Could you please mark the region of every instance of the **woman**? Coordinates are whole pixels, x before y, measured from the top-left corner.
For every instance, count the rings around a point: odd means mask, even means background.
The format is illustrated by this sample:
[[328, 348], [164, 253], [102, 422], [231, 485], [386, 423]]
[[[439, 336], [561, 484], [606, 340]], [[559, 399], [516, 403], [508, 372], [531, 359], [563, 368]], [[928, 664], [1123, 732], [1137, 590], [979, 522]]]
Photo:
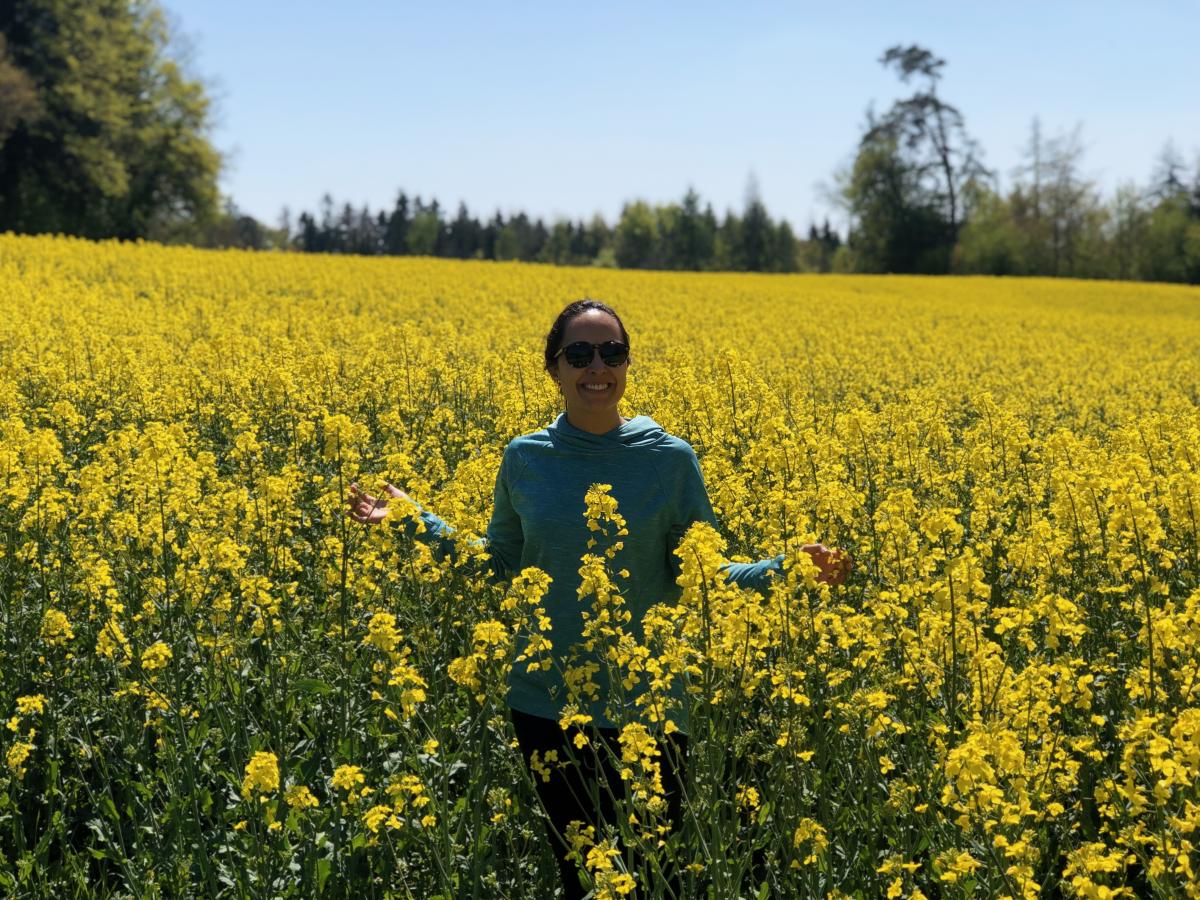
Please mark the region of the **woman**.
[[[580, 558], [590, 550], [583, 495], [593, 483], [609, 484], [628, 532], [616, 566], [629, 572], [620, 585], [635, 633], [647, 609], [655, 603], [678, 598], [678, 562], [673, 553], [689, 526], [698, 521], [717, 524], [693, 449], [643, 415], [627, 420], [617, 412], [629, 368], [629, 335], [616, 312], [599, 301], [583, 300], [569, 304], [556, 319], [545, 341], [545, 368], [562, 395], [566, 411], [544, 430], [514, 439], [506, 448], [497, 479], [493, 513], [486, 535], [493, 576], [504, 579], [531, 565], [544, 570], [553, 580], [543, 603], [550, 620], [556, 667], [530, 672], [515, 666], [511, 672], [508, 699], [516, 734], [528, 766], [535, 751], [543, 761], [550, 750], [561, 760], [578, 756], [575, 730], [563, 731], [558, 722], [567, 696], [562, 674], [569, 649], [583, 641], [583, 607], [578, 598]], [[554, 830], [566, 897], [584, 896], [562, 837], [573, 819], [595, 825], [613, 818], [612, 796], [622, 794], [621, 781], [605, 752], [582, 755], [581, 764], [550, 771], [550, 781], [533, 778]], [[660, 765], [672, 821], [678, 824], [681, 795], [676, 769], [686, 750], [686, 738], [672, 734]], [[378, 523], [388, 514], [388, 498], [414, 502], [392, 484], [385, 487], [388, 497], [374, 498], [351, 486], [349, 515], [366, 524]], [[601, 666], [599, 696], [585, 711], [593, 724], [583, 730], [593, 746], [615, 746], [616, 733], [605, 713], [608, 696]], [[763, 590], [781, 566], [781, 556], [752, 563], [727, 565], [726, 581]], [[849, 572], [849, 558], [818, 544], [805, 546], [826, 582], [840, 584]], [[449, 547], [450, 527], [430, 513], [422, 510], [423, 540]]]

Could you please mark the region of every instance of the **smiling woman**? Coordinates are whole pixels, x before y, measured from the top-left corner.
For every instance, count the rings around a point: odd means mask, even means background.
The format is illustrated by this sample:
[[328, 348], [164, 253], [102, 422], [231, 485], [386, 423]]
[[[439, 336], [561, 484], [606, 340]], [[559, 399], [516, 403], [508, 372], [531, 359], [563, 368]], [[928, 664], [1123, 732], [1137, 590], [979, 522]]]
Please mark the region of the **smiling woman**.
[[[574, 821], [601, 831], [604, 823], [614, 824], [614, 803], [626, 790], [617, 765], [626, 735], [617, 735], [616, 720], [638, 718], [638, 690], [614, 691], [588, 636], [589, 612], [580, 561], [592, 557], [597, 531], [591, 507], [600, 503], [600, 488], [620, 511], [622, 597], [629, 628], [640, 635], [645, 614], [655, 604], [680, 598], [680, 563], [674, 552], [692, 523], [717, 524], [694, 450], [644, 414], [625, 420], [618, 411], [630, 365], [628, 333], [616, 311], [597, 300], [579, 300], [568, 305], [556, 319], [546, 339], [544, 366], [562, 394], [566, 411], [545, 429], [516, 438], [506, 447], [496, 483], [492, 516], [485, 538], [491, 577], [503, 581], [533, 566], [551, 577], [543, 603], [551, 628], [553, 666], [511, 668], [508, 701], [521, 750], [551, 824], [566, 897], [585, 896], [566, 842]], [[670, 823], [679, 825], [688, 722], [668, 722], [659, 736], [662, 789]], [[727, 563], [723, 569], [727, 582], [764, 591], [782, 567], [783, 555], [748, 563]], [[413, 517], [401, 517], [406, 533], [452, 554], [452, 528], [431, 512], [420, 510], [421, 533]], [[849, 557], [818, 544], [805, 546], [827, 583], [840, 584], [849, 572]], [[366, 524], [380, 522], [387, 514], [386, 498], [373, 498], [351, 485], [349, 515]], [[567, 674], [586, 670], [593, 692], [569, 689]], [[387, 497], [416, 503], [399, 489], [387, 484]], [[572, 760], [574, 764], [550, 769], [545, 759]]]
[[625, 423], [617, 410], [625, 389], [629, 361], [629, 337], [617, 313], [607, 305], [595, 300], [581, 300], [570, 304], [561, 312], [548, 334], [545, 356], [547, 370], [563, 395], [568, 421], [576, 427], [594, 434], [603, 434]]

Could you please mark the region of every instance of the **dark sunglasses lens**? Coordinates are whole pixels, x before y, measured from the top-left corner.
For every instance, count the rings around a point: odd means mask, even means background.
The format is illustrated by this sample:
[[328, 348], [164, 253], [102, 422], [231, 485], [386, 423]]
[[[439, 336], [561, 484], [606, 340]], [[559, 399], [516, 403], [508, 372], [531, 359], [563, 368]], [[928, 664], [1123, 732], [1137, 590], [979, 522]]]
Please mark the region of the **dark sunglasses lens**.
[[564, 347], [564, 355], [569, 365], [576, 368], [582, 368], [587, 366], [591, 362], [594, 352], [592, 345], [586, 342], [575, 342]]
[[[597, 348], [590, 343], [580, 341], [568, 345], [564, 348], [563, 353], [569, 365], [576, 368], [583, 368], [589, 365], [592, 361]], [[627, 361], [629, 350], [625, 344], [614, 341], [603, 342], [598, 347], [600, 356], [605, 365], [613, 367], [621, 366]]]
[[610, 341], [603, 344], [600, 348], [600, 352], [601, 358], [606, 365], [612, 367], [618, 367], [625, 364], [628, 358], [628, 347], [621, 343]]

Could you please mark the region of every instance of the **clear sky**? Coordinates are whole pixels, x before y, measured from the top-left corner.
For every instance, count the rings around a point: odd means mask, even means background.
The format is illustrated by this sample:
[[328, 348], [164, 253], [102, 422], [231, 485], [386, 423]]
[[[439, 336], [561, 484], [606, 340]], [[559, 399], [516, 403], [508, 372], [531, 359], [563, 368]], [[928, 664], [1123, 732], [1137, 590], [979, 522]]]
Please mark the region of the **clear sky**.
[[751, 172], [770, 211], [802, 229], [827, 215], [844, 227], [821, 188], [851, 158], [870, 104], [880, 111], [911, 90], [877, 62], [889, 45], [918, 43], [947, 60], [939, 95], [960, 108], [988, 163], [1007, 185], [1036, 115], [1047, 137], [1082, 125], [1085, 171], [1106, 194], [1124, 180], [1147, 183], [1162, 145], [1170, 138], [1191, 166], [1200, 150], [1200, 2], [1193, 0], [946, 2], [631, 2], [363, 2], [162, 0], [176, 28], [190, 46], [190, 69], [208, 83], [216, 108], [214, 140], [228, 160], [221, 187], [241, 208], [274, 225], [282, 208], [314, 210], [326, 190], [339, 202], [391, 208], [397, 189], [439, 199], [450, 212], [461, 199], [479, 217], [521, 210], [550, 219], [602, 214], [612, 223], [626, 200], [677, 201], [690, 184], [719, 212], [741, 208]]

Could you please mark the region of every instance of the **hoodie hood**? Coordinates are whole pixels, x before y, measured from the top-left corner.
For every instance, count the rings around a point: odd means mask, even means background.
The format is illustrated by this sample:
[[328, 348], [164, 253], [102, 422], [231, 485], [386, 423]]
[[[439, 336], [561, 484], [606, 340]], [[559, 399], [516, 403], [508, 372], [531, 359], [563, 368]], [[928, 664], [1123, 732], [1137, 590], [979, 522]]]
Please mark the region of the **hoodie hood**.
[[577, 428], [569, 423], [565, 411], [546, 430], [553, 444], [574, 452], [593, 453], [609, 453], [626, 448], [640, 448], [653, 447], [669, 440], [669, 436], [660, 425], [648, 416], [635, 416], [623, 424], [603, 434], [594, 434]]

